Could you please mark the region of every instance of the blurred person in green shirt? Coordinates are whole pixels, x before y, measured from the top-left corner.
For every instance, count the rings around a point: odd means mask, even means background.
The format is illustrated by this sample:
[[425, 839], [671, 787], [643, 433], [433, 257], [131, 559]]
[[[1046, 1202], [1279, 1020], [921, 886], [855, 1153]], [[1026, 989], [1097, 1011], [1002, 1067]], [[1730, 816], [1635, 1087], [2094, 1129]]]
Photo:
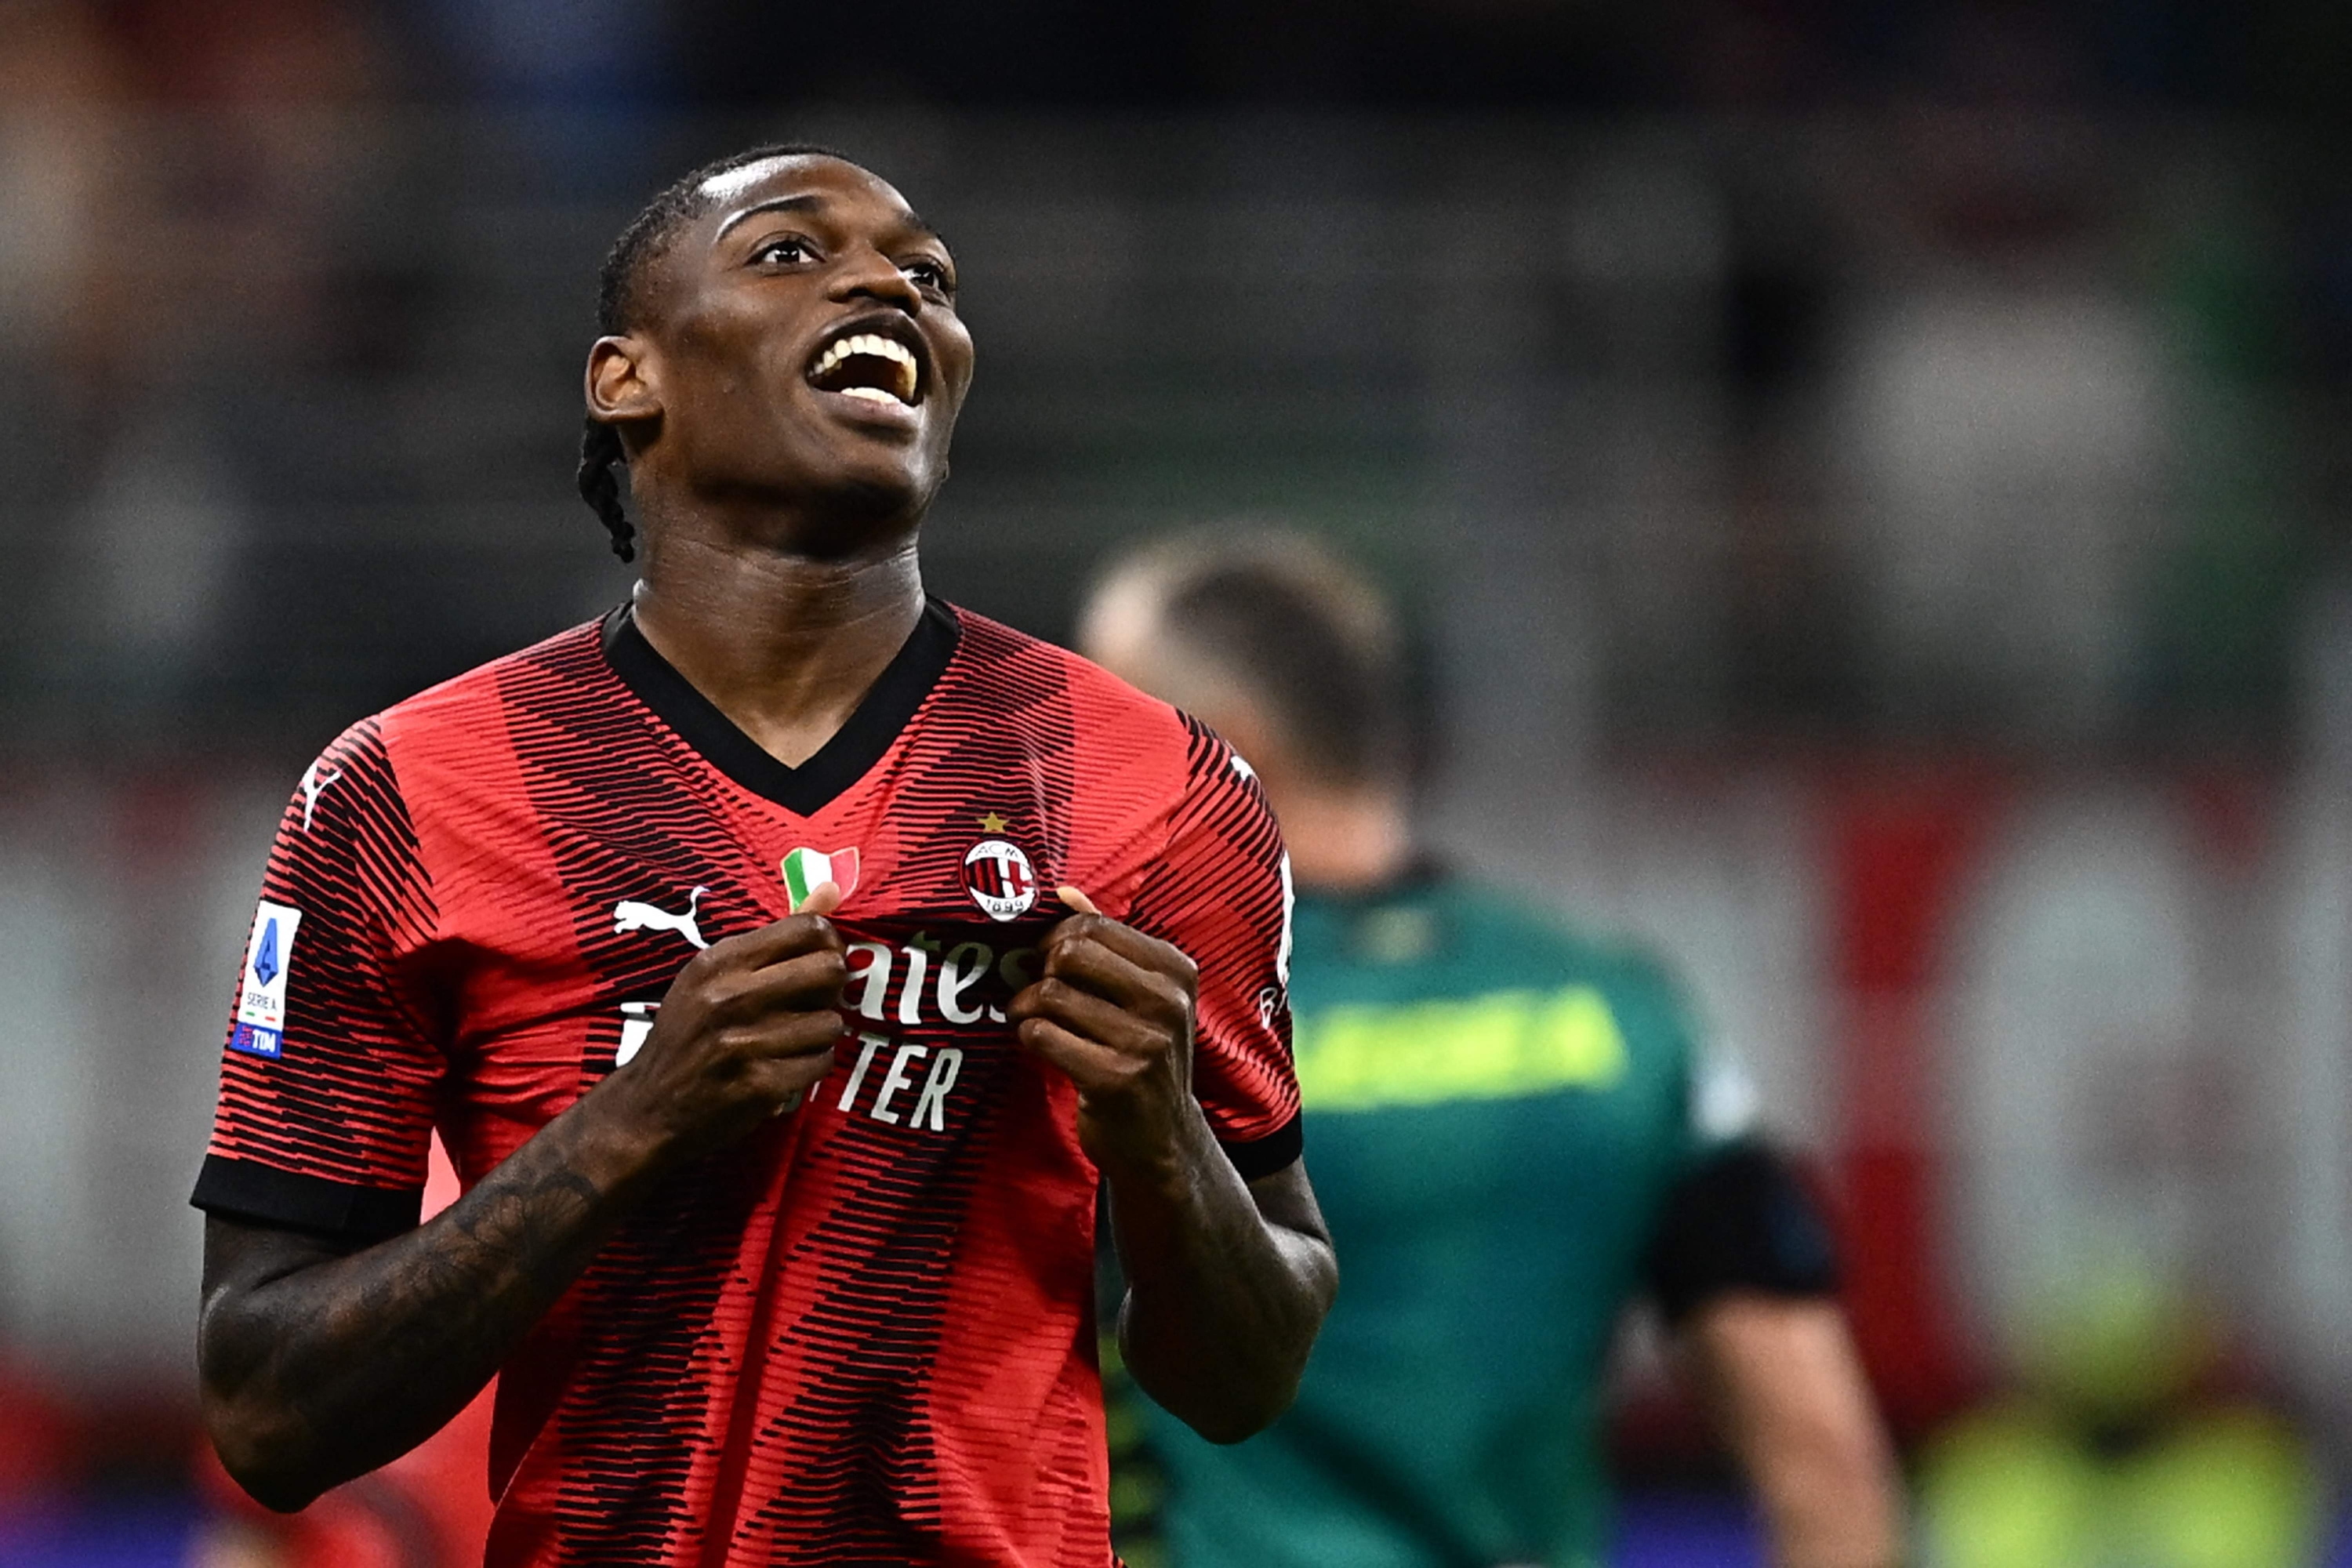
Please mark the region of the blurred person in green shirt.
[[[1886, 1446], [1837, 1305], [1829, 1231], [1803, 1186], [1751, 1126], [1754, 1096], [1738, 1065], [1708, 1048], [1675, 980], [1641, 950], [1580, 934], [1424, 858], [1410, 824], [1405, 684], [1391, 612], [1365, 580], [1305, 538], [1260, 535], [1248, 540], [1178, 539], [1118, 563], [1088, 599], [1079, 637], [1087, 656], [1217, 730], [1257, 772], [1287, 839], [1297, 896], [1289, 976], [1297, 1061], [1322, 1202], [1344, 1261], [1342, 1287], [1292, 1411], [1260, 1436], [1233, 1447], [1208, 1445], [1140, 1399], [1113, 1410], [1114, 1454], [1140, 1428], [1168, 1489], [1158, 1513], [1177, 1568], [1586, 1568], [1602, 1562], [1610, 1515], [1600, 1436], [1604, 1366], [1622, 1311], [1645, 1291], [1657, 1302], [1687, 1371], [1756, 1491], [1780, 1568], [1884, 1568], [1900, 1556], [1897, 1489]], [[1161, 1549], [1121, 1540], [1137, 1568]], [[1141, 1474], [1113, 1495], [1139, 1504]]]

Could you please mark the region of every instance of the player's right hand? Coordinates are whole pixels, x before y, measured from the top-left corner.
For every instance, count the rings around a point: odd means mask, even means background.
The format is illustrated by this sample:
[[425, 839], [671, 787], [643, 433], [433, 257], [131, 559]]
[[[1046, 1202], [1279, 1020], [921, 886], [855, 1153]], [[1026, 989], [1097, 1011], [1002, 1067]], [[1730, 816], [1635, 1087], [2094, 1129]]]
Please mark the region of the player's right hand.
[[788, 1106], [831, 1070], [835, 1043], [846, 1032], [837, 1009], [846, 977], [845, 943], [827, 917], [842, 900], [838, 888], [827, 881], [814, 890], [798, 913], [709, 946], [687, 963], [667, 991], [644, 1045], [596, 1090], [660, 1150], [688, 1154], [734, 1141]]

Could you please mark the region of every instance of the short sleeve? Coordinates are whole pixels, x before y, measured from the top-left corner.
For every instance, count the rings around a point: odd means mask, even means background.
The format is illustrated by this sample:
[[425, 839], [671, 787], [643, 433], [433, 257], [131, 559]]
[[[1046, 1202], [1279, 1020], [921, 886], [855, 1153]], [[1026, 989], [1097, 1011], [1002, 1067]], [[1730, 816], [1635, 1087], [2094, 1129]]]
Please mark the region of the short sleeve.
[[426, 1174], [433, 1116], [446, 1062], [423, 1008], [404, 981], [405, 960], [422, 948], [435, 926], [435, 905], [408, 811], [377, 726], [370, 721], [347, 732], [308, 770], [282, 817], [245, 949], [223, 1056], [219, 1095], [207, 1153], [192, 1202], [208, 1212], [369, 1242], [415, 1226]]
[[1745, 1059], [1737, 1050], [1718, 1040], [1699, 1042], [1689, 1054], [1685, 1134], [1692, 1159], [1705, 1159], [1713, 1152], [1753, 1137], [1759, 1130], [1759, 1092]]
[[1199, 970], [1193, 1088], [1215, 1135], [1243, 1175], [1251, 1180], [1280, 1171], [1299, 1159], [1303, 1146], [1287, 994], [1293, 894], [1282, 838], [1254, 773], [1228, 746], [1195, 723], [1188, 733], [1186, 788], [1171, 813], [1166, 847], [1147, 870], [1128, 914], [1129, 924], [1178, 946]]
[[1799, 1168], [1760, 1134], [1759, 1091], [1741, 1055], [1714, 1032], [1694, 1025], [1690, 1002], [1679, 987], [1661, 975], [1657, 980], [1677, 1021], [1684, 1079], [1674, 1134], [1676, 1155], [1644, 1260], [1645, 1279], [1669, 1323], [1680, 1321], [1706, 1302], [1728, 1291], [1756, 1291], [1792, 1299], [1833, 1294], [1837, 1278], [1835, 1247], [1826, 1215]]
[[1703, 1163], [1717, 1152], [1751, 1139], [1758, 1131], [1760, 1096], [1742, 1053], [1703, 1016], [1689, 990], [1668, 968], [1643, 956], [1631, 964], [1630, 982], [1661, 1022], [1678, 1065], [1673, 1137], [1678, 1169]]

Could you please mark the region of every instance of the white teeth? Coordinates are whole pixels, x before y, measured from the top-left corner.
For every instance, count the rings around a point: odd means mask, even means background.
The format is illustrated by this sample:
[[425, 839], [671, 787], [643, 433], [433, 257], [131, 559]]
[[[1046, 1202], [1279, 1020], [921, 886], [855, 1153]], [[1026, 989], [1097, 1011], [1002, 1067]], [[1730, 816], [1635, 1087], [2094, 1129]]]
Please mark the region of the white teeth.
[[840, 390], [911, 405], [919, 377], [918, 363], [912, 352], [894, 339], [873, 333], [856, 333], [837, 341], [826, 349], [809, 374], [814, 378], [823, 376], [848, 358], [859, 354], [883, 359], [898, 367], [899, 385], [895, 394], [874, 388], [845, 388]]
[[839, 395], [864, 399], [895, 406], [908, 406], [905, 401], [886, 389], [858, 385], [853, 385], [839, 389]]

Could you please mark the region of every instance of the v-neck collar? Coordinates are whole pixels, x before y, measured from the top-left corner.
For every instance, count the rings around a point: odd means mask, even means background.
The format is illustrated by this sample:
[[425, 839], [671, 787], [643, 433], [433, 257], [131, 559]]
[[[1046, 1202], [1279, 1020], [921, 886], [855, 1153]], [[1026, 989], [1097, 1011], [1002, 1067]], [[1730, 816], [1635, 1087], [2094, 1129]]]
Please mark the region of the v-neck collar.
[[632, 692], [712, 766], [739, 784], [803, 816], [814, 816], [863, 777], [890, 748], [945, 671], [960, 641], [961, 625], [951, 606], [929, 598], [915, 628], [840, 730], [798, 767], [787, 765], [767, 752], [698, 689], [644, 637], [625, 603], [605, 617], [602, 640], [606, 662]]

